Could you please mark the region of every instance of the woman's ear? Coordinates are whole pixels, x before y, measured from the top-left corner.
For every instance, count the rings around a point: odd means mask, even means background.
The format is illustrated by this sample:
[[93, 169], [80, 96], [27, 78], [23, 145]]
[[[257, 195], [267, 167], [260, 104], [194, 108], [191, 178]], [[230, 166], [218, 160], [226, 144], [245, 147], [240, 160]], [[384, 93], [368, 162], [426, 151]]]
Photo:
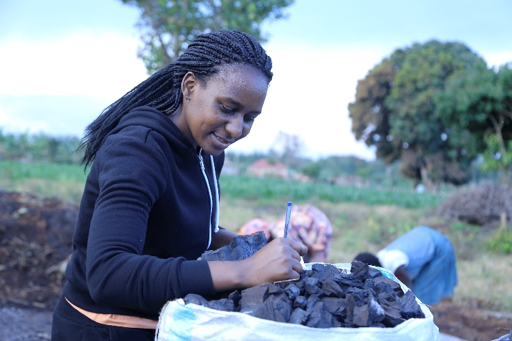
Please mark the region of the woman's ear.
[[194, 90], [197, 85], [198, 87], [198, 80], [194, 73], [190, 71], [185, 74], [185, 75], [182, 80], [181, 85], [181, 89], [183, 96], [184, 100], [190, 100], [191, 97]]

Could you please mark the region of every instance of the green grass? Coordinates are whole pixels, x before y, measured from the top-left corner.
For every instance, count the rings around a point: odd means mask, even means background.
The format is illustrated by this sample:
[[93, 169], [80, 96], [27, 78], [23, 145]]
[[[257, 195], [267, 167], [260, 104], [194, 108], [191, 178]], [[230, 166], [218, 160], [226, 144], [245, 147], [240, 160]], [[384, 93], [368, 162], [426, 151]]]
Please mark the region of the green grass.
[[297, 201], [311, 200], [311, 198], [329, 202], [346, 202], [363, 203], [369, 205], [394, 205], [405, 208], [427, 208], [437, 206], [444, 196], [424, 193], [416, 193], [412, 191], [372, 188], [345, 187], [324, 183], [302, 183], [294, 181], [285, 181], [281, 179], [273, 178], [265, 178], [265, 179], [242, 176], [222, 176], [220, 180], [223, 193], [229, 197], [259, 200], [279, 199]]
[[86, 178], [83, 167], [75, 165], [43, 163], [24, 163], [9, 161], [0, 161], [0, 186], [3, 190], [21, 192], [27, 192], [40, 197], [53, 197], [58, 198], [68, 203], [79, 204]]

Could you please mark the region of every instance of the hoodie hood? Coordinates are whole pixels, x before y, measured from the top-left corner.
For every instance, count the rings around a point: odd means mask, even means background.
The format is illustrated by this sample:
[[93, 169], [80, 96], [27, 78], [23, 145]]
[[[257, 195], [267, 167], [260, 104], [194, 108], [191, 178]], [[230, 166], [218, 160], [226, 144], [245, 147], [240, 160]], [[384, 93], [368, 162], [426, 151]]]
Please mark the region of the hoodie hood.
[[110, 134], [114, 134], [127, 127], [136, 125], [145, 127], [155, 131], [162, 135], [166, 139], [176, 152], [183, 153], [188, 153], [192, 152], [196, 153], [194, 148], [185, 136], [167, 115], [156, 109], [148, 106], [142, 106], [133, 109], [122, 117], [117, 126], [112, 130]]

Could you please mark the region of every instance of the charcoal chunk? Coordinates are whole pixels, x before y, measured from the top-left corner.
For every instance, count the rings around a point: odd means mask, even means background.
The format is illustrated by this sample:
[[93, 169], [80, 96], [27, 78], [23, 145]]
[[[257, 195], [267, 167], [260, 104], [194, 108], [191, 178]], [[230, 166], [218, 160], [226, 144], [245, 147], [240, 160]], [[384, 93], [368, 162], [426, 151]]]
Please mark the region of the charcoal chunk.
[[334, 316], [341, 320], [345, 319], [347, 315], [347, 311], [345, 301], [345, 299], [336, 297], [325, 297], [321, 298], [321, 300], [324, 304], [325, 309], [328, 311]]
[[210, 302], [200, 295], [194, 294], [187, 294], [183, 299], [186, 305], [187, 304], [194, 304], [207, 307], [209, 303]]
[[211, 261], [237, 261], [245, 259], [251, 256], [267, 244], [267, 240], [263, 231], [259, 231], [249, 235], [241, 235], [234, 238], [229, 245], [223, 247], [213, 251], [206, 251], [201, 255], [201, 259]]
[[293, 301], [299, 296], [301, 292], [299, 288], [294, 284], [288, 284], [290, 285], [286, 286], [284, 290], [288, 297]]
[[350, 273], [355, 277], [363, 281], [371, 277], [369, 273], [369, 268], [368, 264], [365, 263], [357, 260], [354, 260], [351, 264], [351, 268]]
[[261, 304], [255, 309], [253, 316], [260, 318], [274, 321], [279, 322], [289, 322], [292, 311], [292, 307], [290, 299], [286, 296], [287, 295], [283, 293], [276, 295], [271, 295]]
[[266, 294], [268, 290], [269, 283], [265, 283], [260, 285], [246, 289], [241, 291], [241, 297], [239, 302], [240, 304], [240, 312], [251, 312], [264, 302]]
[[235, 306], [239, 306], [239, 302], [241, 297], [241, 292], [238, 290], [236, 290], [234, 291], [228, 295], [228, 299], [234, 302]]
[[306, 324], [307, 326], [315, 328], [329, 328], [341, 325], [325, 308], [323, 302], [317, 301], [311, 310], [309, 319]]
[[345, 287], [353, 287], [362, 288], [364, 284], [362, 280], [358, 278], [356, 278], [353, 274], [349, 273], [350, 274], [340, 274], [338, 279], [338, 277], [334, 279], [337, 283], [341, 285], [345, 285]]
[[228, 299], [222, 299], [218, 300], [213, 300], [208, 302], [208, 307], [212, 309], [223, 311], [227, 311], [231, 312], [235, 311], [235, 305], [233, 301]]
[[311, 295], [317, 295], [321, 293], [322, 292], [319, 286], [319, 282], [317, 278], [311, 277], [310, 277], [306, 279], [305, 282], [304, 288], [305, 292]]
[[401, 299], [401, 316], [406, 319], [415, 318], [424, 318], [425, 316], [418, 303], [417, 303], [415, 295], [411, 291], [407, 291]]
[[326, 279], [326, 280], [322, 282], [321, 287], [322, 290], [324, 295], [328, 296], [337, 297], [344, 297], [346, 294], [342, 287], [332, 279]]
[[305, 311], [306, 310], [300, 308], [296, 308], [291, 314], [289, 322], [291, 323], [305, 325], [306, 321], [308, 320], [309, 314], [309, 313]]
[[293, 304], [293, 308], [300, 308], [304, 310], [305, 310], [307, 306], [307, 300], [305, 296], [297, 296]]

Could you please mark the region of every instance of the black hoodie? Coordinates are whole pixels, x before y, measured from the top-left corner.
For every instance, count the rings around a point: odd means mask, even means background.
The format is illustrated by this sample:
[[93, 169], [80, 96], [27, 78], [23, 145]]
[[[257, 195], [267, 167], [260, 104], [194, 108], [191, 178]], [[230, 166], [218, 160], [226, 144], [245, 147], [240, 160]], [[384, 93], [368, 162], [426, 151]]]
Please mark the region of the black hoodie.
[[[150, 107], [139, 107], [125, 115], [114, 130], [107, 136], [96, 156], [86, 182], [73, 241], [73, 253], [66, 272], [67, 282], [64, 288], [64, 296], [71, 302], [81, 308], [92, 312], [121, 314], [157, 319], [159, 311], [167, 301], [193, 293], [207, 296], [214, 294], [212, 279], [207, 262], [197, 259], [209, 246], [217, 225], [216, 180], [220, 174], [224, 159], [224, 153], [214, 158], [201, 151], [197, 151], [169, 118], [162, 113]], [[214, 160], [216, 174], [213, 174], [211, 160]], [[200, 162], [200, 154], [204, 160], [204, 168]]]

